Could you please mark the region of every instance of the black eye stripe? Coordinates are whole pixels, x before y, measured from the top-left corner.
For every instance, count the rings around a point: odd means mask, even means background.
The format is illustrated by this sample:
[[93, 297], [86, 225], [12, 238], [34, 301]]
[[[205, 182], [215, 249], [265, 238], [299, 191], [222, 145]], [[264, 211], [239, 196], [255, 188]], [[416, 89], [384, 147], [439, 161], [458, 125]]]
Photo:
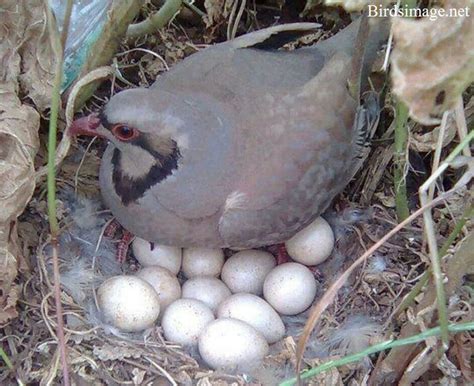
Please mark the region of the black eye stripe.
[[182, 157], [176, 143], [174, 142], [173, 150], [169, 155], [165, 156], [158, 153], [153, 154], [158, 158], [159, 162], [151, 167], [144, 177], [132, 178], [123, 174], [120, 166], [121, 158], [121, 152], [116, 148], [114, 149], [111, 162], [113, 167], [112, 179], [115, 190], [124, 205], [126, 206], [142, 197], [146, 192], [150, 188], [164, 180], [180, 167], [178, 161]]
[[110, 130], [111, 125], [109, 121], [107, 119], [105, 114], [103, 110], [101, 110], [98, 115], [100, 121], [103, 127], [108, 129]]

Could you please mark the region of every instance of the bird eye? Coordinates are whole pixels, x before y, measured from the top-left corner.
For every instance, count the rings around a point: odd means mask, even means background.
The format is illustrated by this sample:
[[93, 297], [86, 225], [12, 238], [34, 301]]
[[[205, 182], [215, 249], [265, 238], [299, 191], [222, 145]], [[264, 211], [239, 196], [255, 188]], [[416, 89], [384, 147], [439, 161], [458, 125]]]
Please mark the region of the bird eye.
[[130, 126], [120, 124], [113, 127], [112, 130], [113, 135], [118, 139], [123, 141], [127, 141], [137, 137], [138, 135], [138, 131]]

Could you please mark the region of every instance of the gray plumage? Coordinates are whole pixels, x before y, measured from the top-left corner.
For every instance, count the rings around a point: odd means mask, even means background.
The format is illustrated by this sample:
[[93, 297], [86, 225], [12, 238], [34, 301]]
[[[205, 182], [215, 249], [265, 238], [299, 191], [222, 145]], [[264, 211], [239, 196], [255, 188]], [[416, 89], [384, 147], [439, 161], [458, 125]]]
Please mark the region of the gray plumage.
[[[249, 248], [283, 242], [322, 213], [352, 177], [360, 149], [360, 125], [353, 125], [360, 101], [351, 95], [348, 85], [351, 73], [359, 23], [356, 22], [332, 38], [315, 46], [289, 51], [273, 50], [274, 38], [303, 34], [315, 29], [315, 24], [303, 23], [278, 26], [248, 34], [231, 41], [215, 45], [192, 55], [158, 78], [153, 87], [127, 90], [113, 96], [105, 107], [97, 133], [111, 140], [101, 163], [100, 182], [103, 198], [121, 224], [132, 233], [149, 241], [175, 246], [230, 247]], [[138, 130], [138, 137], [125, 141], [118, 140], [111, 130], [117, 123]]]

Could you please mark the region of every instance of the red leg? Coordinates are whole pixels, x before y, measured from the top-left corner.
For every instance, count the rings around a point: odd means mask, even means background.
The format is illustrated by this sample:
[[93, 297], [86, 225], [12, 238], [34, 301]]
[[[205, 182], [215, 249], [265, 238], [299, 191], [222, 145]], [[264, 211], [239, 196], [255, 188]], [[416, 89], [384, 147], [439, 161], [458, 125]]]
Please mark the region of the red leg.
[[[279, 244], [275, 246], [277, 247], [276, 256], [277, 265], [279, 265], [290, 262], [293, 262], [293, 260], [289, 255], [286, 249], [285, 244]], [[307, 266], [308, 268], [318, 280], [323, 278], [322, 274], [316, 266]]]
[[318, 266], [307, 266], [308, 268], [313, 274], [316, 279], [320, 281], [324, 279], [324, 275], [322, 273], [317, 267]]
[[121, 229], [121, 226], [118, 221], [114, 218], [107, 226], [104, 232], [104, 236], [110, 238], [112, 238], [117, 232], [120, 227]]
[[130, 244], [134, 239], [135, 237], [133, 234], [126, 230], [124, 230], [122, 237], [119, 241], [117, 247], [116, 258], [119, 263], [124, 263], [126, 260], [127, 254]]
[[291, 257], [289, 256], [284, 243], [278, 245], [276, 260], [277, 260], [277, 265], [280, 265], [292, 261]]

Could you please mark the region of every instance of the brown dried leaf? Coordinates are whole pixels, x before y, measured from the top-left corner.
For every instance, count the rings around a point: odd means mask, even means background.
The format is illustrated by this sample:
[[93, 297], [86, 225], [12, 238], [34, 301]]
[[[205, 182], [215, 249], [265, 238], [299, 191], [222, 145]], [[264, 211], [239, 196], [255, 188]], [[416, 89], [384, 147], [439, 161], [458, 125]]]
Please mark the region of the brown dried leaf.
[[474, 379], [472, 371], [471, 360], [473, 353], [474, 342], [474, 338], [467, 332], [462, 332], [464, 333], [459, 333], [454, 336], [454, 345], [453, 350], [456, 356], [459, 366], [464, 378], [469, 382], [474, 382]]
[[22, 72], [19, 77], [21, 88], [34, 103], [36, 107], [39, 111], [43, 111], [50, 106], [51, 93], [53, 88], [54, 71], [56, 60], [55, 56], [52, 51], [46, 21], [46, 14], [43, 8], [45, 2], [41, 0], [21, 1], [22, 7], [20, 16], [25, 19], [25, 30], [21, 31], [23, 42], [20, 51], [22, 66]]
[[115, 360], [127, 358], [139, 358], [143, 355], [143, 351], [132, 347], [127, 347], [111, 344], [105, 343], [100, 345], [95, 345], [93, 349], [93, 354], [99, 359], [104, 361], [111, 360]]
[[[341, 6], [349, 12], [359, 11], [363, 9], [368, 4], [373, 2], [366, 0], [325, 0], [324, 3], [328, 6]], [[307, 0], [305, 8], [305, 12], [309, 11], [311, 8], [316, 6], [320, 2], [313, 0]]]
[[[340, 374], [339, 369], [334, 367], [317, 375], [313, 377], [308, 380], [308, 385], [313, 386], [342, 386], [343, 384], [341, 373]], [[313, 360], [309, 362], [310, 367], [315, 367], [320, 365], [324, 362], [318, 359], [319, 360]], [[330, 360], [340, 359], [338, 357], [334, 357]]]
[[137, 369], [139, 368], [134, 368], [132, 371], [133, 378], [132, 379], [134, 385], [142, 385], [146, 374], [147, 373], [145, 370]]
[[[431, 132], [422, 133], [416, 132], [419, 130], [410, 130], [413, 132], [409, 142], [410, 148], [419, 152], [429, 152], [434, 151], [437, 146], [439, 136], [440, 126], [436, 126]], [[454, 116], [450, 114], [447, 120], [447, 124], [444, 137], [442, 143], [443, 148], [452, 142], [456, 135], [457, 129], [457, 125]], [[470, 127], [474, 121], [474, 97], [471, 97], [469, 101], [465, 106], [463, 112], [467, 127]]]
[[[380, 0], [324, 0], [324, 4], [327, 6], [342, 6], [346, 11], [350, 12], [361, 11], [368, 5], [375, 5], [378, 7], [382, 4], [388, 4], [388, 1]], [[321, 5], [323, 1], [321, 0], [307, 0], [302, 14], [305, 15], [315, 8]]]
[[22, 105], [15, 93], [8, 90], [8, 85], [1, 85], [2, 97], [0, 104], [0, 178], [2, 182], [0, 186], [0, 198], [2, 202], [0, 209], [0, 223], [6, 223], [18, 216], [31, 197], [34, 189], [34, 180], [31, 178], [34, 172], [33, 158], [39, 145], [37, 135], [39, 124], [39, 114], [30, 106]]
[[[17, 242], [16, 217], [21, 213], [31, 197], [35, 188], [34, 177], [34, 158], [39, 146], [38, 136], [39, 120], [39, 113], [30, 106], [22, 103], [18, 95], [20, 87], [19, 80], [22, 71], [28, 75], [23, 78], [22, 87], [33, 100], [39, 92], [46, 92], [49, 79], [40, 62], [35, 62], [39, 57], [39, 39], [44, 39], [43, 35], [33, 35], [34, 31], [45, 30], [45, 16], [42, 8], [44, 3], [39, 0], [31, 2], [9, 0], [2, 2], [2, 16], [0, 20], [0, 29], [4, 35], [0, 43], [0, 95], [0, 149], [0, 209], [0, 267], [0, 324], [16, 316], [15, 305], [19, 288], [12, 284], [23, 261]], [[46, 78], [40, 79], [42, 73]], [[39, 103], [45, 102], [38, 98]], [[35, 65], [40, 69], [34, 70]]]
[[205, 18], [206, 27], [210, 27], [220, 23], [227, 19], [230, 14], [232, 7], [233, 3], [238, 0], [204, 0], [204, 6], [206, 10], [207, 15]]
[[[423, 19], [419, 20], [400, 18], [393, 18], [392, 29], [395, 42], [392, 58], [392, 75], [393, 89], [396, 95], [408, 105], [411, 117], [423, 124], [435, 124], [439, 122], [439, 118], [443, 112], [453, 108], [459, 95], [474, 81], [474, 17], [441, 17], [436, 20]], [[445, 4], [446, 9], [468, 9], [471, 14], [474, 10], [473, 2], [469, 0], [448, 0]]]
[[[445, 288], [446, 294], [448, 298], [461, 286], [466, 275], [474, 273], [474, 255], [471, 250], [474, 250], [474, 233], [471, 232], [466, 238], [458, 243], [456, 251], [452, 257], [445, 260], [446, 268], [445, 270], [447, 281]], [[379, 370], [373, 376], [372, 384], [381, 384], [388, 380], [393, 380], [400, 379], [404, 373], [413, 370], [407, 369], [410, 362], [415, 363], [414, 357], [420, 354], [418, 345], [408, 345], [392, 349], [378, 366]], [[429, 309], [436, 300], [435, 283], [431, 280], [426, 289], [422, 298], [417, 298], [417, 305], [414, 313], [418, 314], [424, 310]], [[400, 339], [411, 336], [419, 333], [419, 327], [407, 321], [402, 327], [398, 337]], [[427, 312], [423, 316], [427, 323], [432, 323], [433, 312]]]
[[411, 385], [415, 383], [422, 375], [426, 373], [436, 360], [436, 351], [426, 348], [417, 354], [406, 368], [402, 377], [399, 383], [401, 385]]
[[[431, 131], [424, 133], [413, 133], [411, 137], [409, 142], [410, 148], [418, 152], [422, 152], [424, 153], [433, 151], [436, 149], [438, 142], [440, 130], [440, 126], [437, 126]], [[442, 142], [442, 146], [443, 148], [453, 141], [456, 135], [456, 126], [455, 122], [454, 117], [450, 115], [448, 119]]]

